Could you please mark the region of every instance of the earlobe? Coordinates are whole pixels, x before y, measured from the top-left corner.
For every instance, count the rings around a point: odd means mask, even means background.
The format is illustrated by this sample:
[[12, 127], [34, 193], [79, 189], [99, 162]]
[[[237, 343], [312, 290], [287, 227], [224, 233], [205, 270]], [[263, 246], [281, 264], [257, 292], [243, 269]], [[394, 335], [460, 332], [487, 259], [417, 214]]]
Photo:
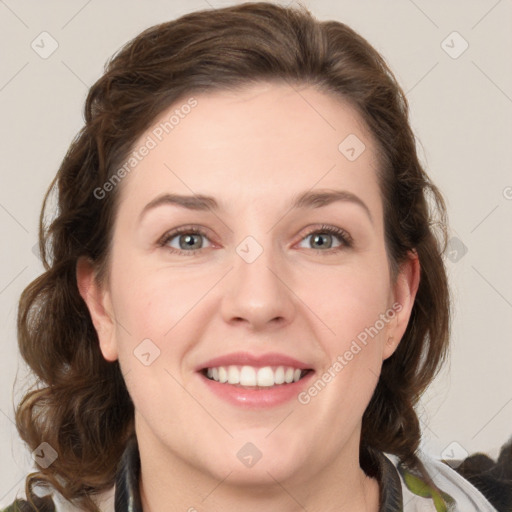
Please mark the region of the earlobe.
[[109, 293], [100, 286], [96, 279], [94, 265], [86, 258], [82, 257], [77, 261], [76, 270], [77, 285], [80, 294], [86, 304], [90, 314], [92, 322], [97, 333], [101, 350], [104, 358], [108, 361], [115, 361], [118, 356], [115, 335], [115, 325], [111, 302]]
[[388, 336], [385, 345], [383, 352], [383, 360], [384, 360], [390, 357], [395, 351], [399, 344], [400, 340], [392, 336]]
[[394, 352], [398, 346], [406, 330], [412, 311], [419, 286], [420, 278], [420, 265], [418, 256], [416, 251], [411, 251], [406, 260], [401, 265], [393, 287], [393, 292], [394, 302], [392, 307], [395, 311], [396, 315], [388, 332], [388, 338], [385, 345], [383, 359], [390, 357]]

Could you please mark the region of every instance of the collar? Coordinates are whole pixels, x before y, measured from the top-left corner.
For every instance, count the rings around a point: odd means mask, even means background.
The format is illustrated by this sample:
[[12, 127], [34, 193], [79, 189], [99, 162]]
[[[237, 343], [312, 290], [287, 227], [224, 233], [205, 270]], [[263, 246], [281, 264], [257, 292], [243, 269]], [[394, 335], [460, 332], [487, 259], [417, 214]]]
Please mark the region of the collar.
[[[128, 442], [120, 462], [116, 476], [115, 499], [115, 512], [143, 512], [139, 489], [140, 459], [136, 437], [134, 435]], [[392, 462], [381, 452], [372, 451], [371, 456], [374, 476], [378, 479], [380, 490], [380, 503], [379, 512], [398, 512], [403, 510], [403, 503], [401, 481], [397, 470]]]

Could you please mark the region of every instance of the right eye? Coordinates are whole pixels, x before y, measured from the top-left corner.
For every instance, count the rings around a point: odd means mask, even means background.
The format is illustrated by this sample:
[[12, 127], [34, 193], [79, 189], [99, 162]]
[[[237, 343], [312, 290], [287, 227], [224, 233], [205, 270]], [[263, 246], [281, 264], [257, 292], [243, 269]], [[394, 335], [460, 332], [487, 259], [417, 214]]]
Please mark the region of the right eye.
[[[185, 253], [194, 254], [203, 249], [203, 242], [201, 241], [201, 237], [208, 239], [206, 233], [201, 229], [194, 227], [187, 227], [185, 226], [166, 233], [158, 242], [159, 246], [171, 249], [171, 252], [181, 254]], [[177, 242], [173, 242], [175, 238]]]

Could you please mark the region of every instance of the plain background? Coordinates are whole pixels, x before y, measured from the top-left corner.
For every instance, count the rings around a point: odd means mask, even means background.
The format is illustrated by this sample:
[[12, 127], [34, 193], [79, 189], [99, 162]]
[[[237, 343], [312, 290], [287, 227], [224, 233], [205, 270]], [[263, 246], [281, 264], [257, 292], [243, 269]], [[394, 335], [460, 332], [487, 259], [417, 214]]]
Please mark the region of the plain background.
[[[512, 2], [508, 0], [395, 1], [306, 0], [302, 1], [318, 19], [334, 19], [348, 24], [375, 46], [388, 61], [410, 100], [412, 126], [419, 140], [420, 157], [433, 181], [440, 187], [448, 202], [452, 238], [447, 263], [453, 293], [454, 311], [451, 360], [425, 396], [419, 408], [424, 433], [423, 448], [437, 458], [465, 456], [466, 452], [484, 451], [494, 456], [512, 433], [512, 152], [512, 51]], [[220, 7], [242, 2], [211, 0], [142, 2], [133, 0], [30, 1], [0, 0], [0, 32], [2, 55], [0, 72], [1, 142], [0, 224], [2, 243], [0, 258], [0, 319], [1, 341], [0, 374], [0, 506], [9, 503], [23, 486], [23, 479], [31, 465], [31, 455], [19, 440], [13, 423], [13, 405], [23, 388], [24, 369], [18, 357], [15, 328], [17, 302], [23, 289], [43, 271], [34, 246], [37, 241], [37, 223], [43, 196], [72, 139], [82, 125], [83, 104], [89, 86], [101, 75], [104, 63], [118, 48], [148, 26], [175, 18], [193, 10]], [[47, 52], [57, 43], [56, 51], [44, 59], [31, 45], [43, 52], [41, 37]], [[21, 379], [12, 391], [17, 372]]]

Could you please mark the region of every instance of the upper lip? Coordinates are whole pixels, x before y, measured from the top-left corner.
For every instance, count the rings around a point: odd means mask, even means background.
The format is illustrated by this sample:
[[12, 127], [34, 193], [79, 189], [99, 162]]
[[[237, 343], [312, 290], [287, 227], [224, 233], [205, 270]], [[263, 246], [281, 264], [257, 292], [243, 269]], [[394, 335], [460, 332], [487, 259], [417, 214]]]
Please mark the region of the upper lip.
[[209, 368], [234, 365], [259, 367], [272, 366], [285, 366], [303, 370], [312, 369], [311, 366], [295, 358], [282, 354], [274, 352], [270, 352], [262, 354], [253, 354], [246, 352], [236, 352], [216, 357], [205, 362], [198, 366], [195, 370], [200, 371]]

